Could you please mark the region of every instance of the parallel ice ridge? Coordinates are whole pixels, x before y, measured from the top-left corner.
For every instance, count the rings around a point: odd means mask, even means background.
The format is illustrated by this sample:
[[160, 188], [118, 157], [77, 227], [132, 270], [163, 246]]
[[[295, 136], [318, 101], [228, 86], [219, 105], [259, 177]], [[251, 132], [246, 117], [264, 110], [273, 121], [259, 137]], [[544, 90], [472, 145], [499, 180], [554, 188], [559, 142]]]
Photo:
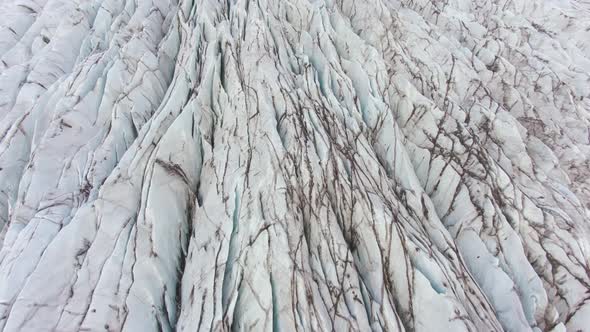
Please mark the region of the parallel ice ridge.
[[209, 330], [338, 331], [590, 331], [590, 3], [582, 0], [402, 0], [0, 0], [0, 331], [205, 331]]

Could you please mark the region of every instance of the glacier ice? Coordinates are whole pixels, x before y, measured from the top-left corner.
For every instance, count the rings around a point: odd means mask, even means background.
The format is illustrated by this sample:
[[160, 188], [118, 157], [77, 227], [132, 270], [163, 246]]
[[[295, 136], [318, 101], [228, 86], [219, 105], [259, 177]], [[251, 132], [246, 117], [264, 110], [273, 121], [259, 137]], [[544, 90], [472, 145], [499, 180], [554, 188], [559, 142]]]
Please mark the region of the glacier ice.
[[590, 331], [590, 4], [582, 0], [362, 0], [0, 0], [0, 331], [172, 331], [224, 330], [520, 331]]

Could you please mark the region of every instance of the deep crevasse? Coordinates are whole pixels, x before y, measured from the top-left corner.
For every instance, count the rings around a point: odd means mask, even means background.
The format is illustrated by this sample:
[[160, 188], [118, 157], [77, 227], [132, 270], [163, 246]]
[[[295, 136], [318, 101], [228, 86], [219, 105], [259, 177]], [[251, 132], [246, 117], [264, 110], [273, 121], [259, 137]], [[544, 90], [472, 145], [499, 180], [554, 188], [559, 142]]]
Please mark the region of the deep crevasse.
[[590, 313], [589, 211], [590, 6], [581, 1], [525, 1], [263, 0], [145, 0], [2, 0], [0, 8], [0, 331], [302, 330], [449, 331], [502, 330], [588, 330]]

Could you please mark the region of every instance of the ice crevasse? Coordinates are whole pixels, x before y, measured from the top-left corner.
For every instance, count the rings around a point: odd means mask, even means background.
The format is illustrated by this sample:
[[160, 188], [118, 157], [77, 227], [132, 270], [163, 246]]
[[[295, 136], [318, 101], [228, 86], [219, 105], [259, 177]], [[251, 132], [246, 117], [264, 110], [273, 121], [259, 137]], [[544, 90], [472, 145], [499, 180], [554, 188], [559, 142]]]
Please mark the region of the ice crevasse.
[[0, 331], [577, 331], [590, 331], [590, 3], [586, 1], [481, 0], [0, 0]]

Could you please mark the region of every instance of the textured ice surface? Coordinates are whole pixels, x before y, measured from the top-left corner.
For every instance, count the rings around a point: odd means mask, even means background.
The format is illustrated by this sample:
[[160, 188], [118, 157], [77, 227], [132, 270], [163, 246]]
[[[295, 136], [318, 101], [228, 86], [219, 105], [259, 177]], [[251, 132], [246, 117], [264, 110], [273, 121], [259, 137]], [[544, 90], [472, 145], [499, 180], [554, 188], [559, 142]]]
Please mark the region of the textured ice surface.
[[590, 331], [590, 5], [587, 1], [495, 0], [0, 0], [0, 331], [204, 331], [208, 330], [339, 331]]

